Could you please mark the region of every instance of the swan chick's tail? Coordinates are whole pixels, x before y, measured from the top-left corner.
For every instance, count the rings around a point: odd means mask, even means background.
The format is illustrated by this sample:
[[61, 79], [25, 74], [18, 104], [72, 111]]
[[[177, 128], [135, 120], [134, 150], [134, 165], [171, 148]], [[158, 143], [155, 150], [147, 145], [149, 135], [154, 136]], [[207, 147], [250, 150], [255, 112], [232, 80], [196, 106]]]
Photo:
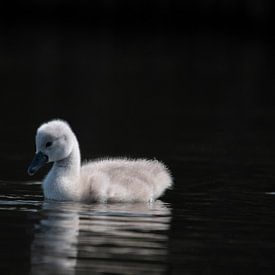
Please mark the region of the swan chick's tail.
[[154, 200], [161, 196], [167, 189], [171, 189], [173, 184], [173, 180], [169, 170], [164, 164], [158, 161], [155, 161], [157, 171], [156, 171], [154, 183], [154, 196], [153, 198]]

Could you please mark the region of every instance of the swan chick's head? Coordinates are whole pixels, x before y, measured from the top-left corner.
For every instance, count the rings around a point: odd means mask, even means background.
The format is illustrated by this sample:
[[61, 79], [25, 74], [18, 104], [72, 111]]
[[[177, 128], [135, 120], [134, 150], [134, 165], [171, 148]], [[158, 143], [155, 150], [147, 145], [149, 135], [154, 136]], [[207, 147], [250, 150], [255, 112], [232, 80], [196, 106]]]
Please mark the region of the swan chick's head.
[[28, 169], [28, 173], [31, 175], [35, 174], [43, 165], [50, 162], [54, 162], [62, 160], [68, 157], [73, 150], [74, 142], [74, 135], [68, 123], [64, 121], [60, 120], [53, 120], [43, 124], [38, 128], [35, 141], [36, 143], [36, 152], [35, 156]]

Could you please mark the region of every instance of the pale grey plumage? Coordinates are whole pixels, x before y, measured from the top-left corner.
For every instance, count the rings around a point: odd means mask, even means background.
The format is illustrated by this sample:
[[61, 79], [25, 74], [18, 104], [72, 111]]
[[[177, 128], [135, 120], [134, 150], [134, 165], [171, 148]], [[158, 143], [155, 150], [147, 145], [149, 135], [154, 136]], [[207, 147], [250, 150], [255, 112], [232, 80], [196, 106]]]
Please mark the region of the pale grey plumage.
[[151, 160], [139, 159], [135, 160], [129, 159], [105, 159], [88, 162], [81, 166], [80, 161], [80, 152], [77, 138], [66, 121], [58, 120], [53, 120], [40, 126], [37, 131], [36, 140], [36, 152], [40, 160], [34, 160], [29, 169], [29, 173], [32, 174], [41, 167], [40, 161], [42, 156], [50, 162], [54, 162], [52, 168], [42, 183], [44, 194], [46, 198], [56, 200], [119, 202], [150, 201], [155, 200], [163, 194], [166, 189], [172, 186], [172, 179], [168, 170], [165, 165], [156, 160]]

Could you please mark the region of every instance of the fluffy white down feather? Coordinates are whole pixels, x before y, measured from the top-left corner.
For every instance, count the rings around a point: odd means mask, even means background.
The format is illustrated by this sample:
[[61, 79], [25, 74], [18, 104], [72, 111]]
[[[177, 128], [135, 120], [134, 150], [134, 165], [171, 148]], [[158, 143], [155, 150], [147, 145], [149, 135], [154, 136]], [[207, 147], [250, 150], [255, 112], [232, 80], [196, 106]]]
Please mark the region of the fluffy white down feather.
[[47, 199], [58, 200], [87, 201], [116, 202], [133, 202], [142, 201], [146, 202], [155, 200], [163, 194], [167, 188], [172, 187], [172, 179], [170, 173], [163, 163], [156, 160], [136, 159], [104, 159], [86, 162], [81, 167], [80, 152], [78, 142], [76, 137], [67, 122], [60, 120], [53, 120], [40, 126], [37, 131], [36, 138], [36, 153], [40, 152], [48, 158], [48, 162], [55, 162], [42, 184], [44, 195]]

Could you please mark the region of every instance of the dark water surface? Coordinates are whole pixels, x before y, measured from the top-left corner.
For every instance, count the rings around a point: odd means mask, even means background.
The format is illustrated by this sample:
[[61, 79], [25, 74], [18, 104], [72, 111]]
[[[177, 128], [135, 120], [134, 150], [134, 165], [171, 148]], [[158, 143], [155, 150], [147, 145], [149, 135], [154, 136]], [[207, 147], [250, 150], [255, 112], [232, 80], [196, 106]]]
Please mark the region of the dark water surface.
[[[43, 25], [38, 27], [27, 25], [12, 25], [1, 33], [0, 53], [1, 93], [0, 126], [0, 274], [249, 274], [275, 274], [275, 166], [275, 120], [274, 95], [275, 47], [271, 37], [249, 32], [233, 32], [203, 27], [185, 32], [157, 29], [130, 29], [102, 28], [94, 29]], [[40, 123], [56, 117], [68, 120], [79, 139], [83, 159], [111, 156], [158, 158], [168, 165], [174, 178], [174, 188], [154, 204], [90, 204], [44, 201], [40, 185], [47, 169], [43, 169], [33, 178], [28, 177], [26, 169], [34, 154], [34, 131]]]

